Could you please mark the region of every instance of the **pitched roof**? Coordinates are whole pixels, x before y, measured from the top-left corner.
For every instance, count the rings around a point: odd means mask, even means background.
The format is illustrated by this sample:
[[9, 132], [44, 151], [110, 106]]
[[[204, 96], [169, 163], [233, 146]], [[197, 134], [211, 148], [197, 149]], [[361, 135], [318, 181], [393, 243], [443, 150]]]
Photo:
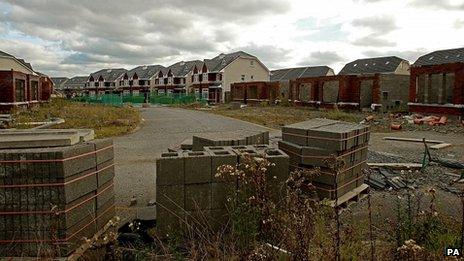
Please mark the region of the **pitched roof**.
[[133, 77], [135, 73], [136, 73], [139, 79], [149, 79], [156, 75], [164, 66], [160, 65], [148, 65], [150, 66], [142, 65], [144, 66], [139, 66], [127, 72], [129, 77]]
[[390, 56], [386, 57], [382, 57], [361, 59], [356, 60], [345, 65], [338, 75], [353, 75], [363, 74], [386, 73], [394, 73], [400, 64], [404, 61], [408, 62], [407, 60], [394, 56]]
[[330, 67], [326, 66], [316, 66], [312, 67], [306, 67], [290, 68], [275, 70], [271, 71], [271, 82], [284, 81], [294, 80], [299, 78], [324, 76], [328, 74], [332, 69]]
[[0, 50], [0, 56], [13, 57], [14, 57], [14, 56]]
[[88, 78], [87, 76], [77, 76], [70, 78], [65, 84], [65, 85], [74, 84], [74, 85], [81, 84], [85, 84]]
[[103, 77], [104, 81], [108, 82], [112, 82], [114, 81], [125, 73], [127, 72], [127, 70], [122, 68], [117, 68], [119, 69], [103, 69], [93, 73], [89, 76], [92, 76], [95, 80], [96, 81], [101, 76]]
[[54, 84], [54, 85], [58, 86], [64, 83], [68, 80], [70, 79], [66, 77], [52, 77], [51, 79]]
[[[232, 62], [239, 57], [256, 58], [256, 57], [245, 52], [241, 51], [231, 53], [227, 54], [221, 54], [217, 56], [212, 59], [205, 59], [203, 62], [207, 67], [210, 72], [219, 72]], [[201, 66], [199, 69], [202, 69], [202, 64]]]
[[418, 58], [418, 60], [412, 65], [415, 66], [420, 66], [435, 65], [451, 63], [464, 63], [464, 48], [459, 48], [455, 49], [452, 49], [435, 51], [431, 53], [422, 56]]
[[168, 67], [166, 71], [165, 70], [166, 74], [168, 70], [171, 70], [171, 72], [174, 76], [178, 76], [182, 77], [187, 75], [194, 67], [196, 64], [197, 66], [203, 63], [199, 60], [194, 60], [192, 61], [185, 61], [178, 62]]

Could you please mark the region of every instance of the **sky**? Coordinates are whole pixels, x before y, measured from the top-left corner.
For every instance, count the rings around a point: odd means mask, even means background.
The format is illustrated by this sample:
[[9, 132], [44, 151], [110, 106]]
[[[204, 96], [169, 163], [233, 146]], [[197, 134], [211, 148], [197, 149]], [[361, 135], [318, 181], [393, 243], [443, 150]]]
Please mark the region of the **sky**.
[[66, 76], [85, 75], [103, 68], [133, 68], [138, 65], [159, 64], [166, 66], [181, 61], [212, 58], [218, 54], [242, 50], [256, 56], [270, 69], [304, 66], [328, 65], [338, 72], [346, 63], [360, 58], [393, 55], [406, 59], [413, 63], [419, 56], [435, 50], [464, 47], [464, 0], [326, 0], [322, 1], [298, 0], [140, 0], [133, 1], [121, 0], [0, 0], [0, 50], [32, 63], [34, 69], [52, 76]]

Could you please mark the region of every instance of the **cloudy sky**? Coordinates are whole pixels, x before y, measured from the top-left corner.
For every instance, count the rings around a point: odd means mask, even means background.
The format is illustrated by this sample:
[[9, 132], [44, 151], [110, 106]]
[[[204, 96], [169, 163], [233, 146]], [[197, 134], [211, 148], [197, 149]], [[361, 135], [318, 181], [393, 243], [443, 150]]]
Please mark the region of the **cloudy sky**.
[[141, 64], [161, 64], [166, 66], [181, 60], [212, 58], [219, 53], [243, 50], [258, 56], [270, 69], [307, 65], [329, 65], [338, 72], [345, 63], [358, 58], [388, 55], [395, 55], [413, 61], [420, 55], [433, 50], [460, 47], [464, 47], [464, 0], [326, 0], [322, 1], [294, 0], [141, 0], [134, 1], [119, 0], [0, 0], [0, 50], [27, 60], [38, 70], [53, 76], [65, 76], [84, 75], [96, 70], [109, 67], [123, 67], [128, 69]]

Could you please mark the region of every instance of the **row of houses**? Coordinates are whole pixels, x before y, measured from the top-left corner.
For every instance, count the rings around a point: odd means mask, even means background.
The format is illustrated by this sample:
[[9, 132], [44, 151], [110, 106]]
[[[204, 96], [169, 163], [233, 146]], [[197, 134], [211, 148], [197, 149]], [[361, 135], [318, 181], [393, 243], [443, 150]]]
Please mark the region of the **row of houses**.
[[53, 82], [48, 76], [34, 70], [30, 63], [0, 50], [0, 112], [7, 111], [15, 107], [29, 107], [37, 105], [43, 102], [48, 102], [53, 91]]
[[149, 65], [139, 66], [131, 70], [127, 70], [122, 68], [114, 69], [103, 69], [93, 73], [88, 76], [79, 76], [68, 79], [62, 77], [52, 78], [56, 85], [56, 89], [64, 93], [68, 96], [83, 92], [89, 95], [99, 95], [107, 93], [140, 94], [147, 94], [155, 90], [158, 94], [181, 93], [195, 93], [214, 103], [218, 103], [227, 100], [227, 96], [230, 91], [230, 85], [235, 82], [256, 81], [270, 81], [270, 70], [256, 57], [242, 51], [226, 54], [221, 54], [211, 59], [184, 61], [178, 62], [167, 67], [160, 65]]
[[345, 65], [337, 76], [331, 68], [325, 66], [290, 68], [271, 71], [270, 83], [235, 83], [232, 87], [232, 99], [238, 101], [257, 101], [277, 99], [273, 93], [280, 92], [280, 99], [287, 99], [295, 104], [300, 105], [323, 107], [340, 107], [361, 109], [366, 108], [387, 110], [396, 109], [408, 109], [412, 112], [460, 115], [464, 115], [464, 47], [455, 49], [441, 50], [420, 56], [411, 66], [407, 60], [394, 56], [358, 59]]
[[111, 93], [140, 94], [154, 92], [159, 94], [180, 93], [195, 93], [214, 103], [232, 100], [246, 101], [259, 100], [271, 97], [275, 99], [287, 99], [296, 104], [327, 107], [335, 106], [361, 109], [368, 108], [385, 110], [408, 107], [413, 111], [462, 115], [464, 108], [463, 94], [464, 90], [463, 85], [464, 48], [436, 51], [422, 56], [411, 65], [406, 59], [393, 56], [360, 59], [347, 63], [337, 75], [332, 68], [325, 66], [289, 68], [270, 71], [257, 57], [241, 51], [228, 54], [221, 54], [211, 59], [182, 61], [166, 67], [159, 65], [151, 65], [139, 66], [131, 70], [119, 69], [104, 69], [93, 73], [88, 76], [80, 76], [69, 79], [63, 78], [53, 78], [57, 89], [69, 94], [81, 92], [92, 95]]

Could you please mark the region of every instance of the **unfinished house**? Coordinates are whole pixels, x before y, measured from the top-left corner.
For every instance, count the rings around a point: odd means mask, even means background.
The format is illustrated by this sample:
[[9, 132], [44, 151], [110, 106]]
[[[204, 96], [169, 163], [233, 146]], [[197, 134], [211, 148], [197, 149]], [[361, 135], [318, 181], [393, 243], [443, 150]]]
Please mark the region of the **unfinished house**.
[[[377, 108], [381, 107], [386, 110], [405, 106], [408, 100], [409, 78], [409, 70], [410, 66], [407, 60], [394, 56], [383, 57], [359, 59], [349, 63], [344, 66], [338, 75], [349, 75], [360, 76], [360, 87], [359, 107], [364, 108], [368, 107]], [[330, 102], [335, 102], [337, 89], [336, 84], [331, 86], [324, 91], [326, 96], [330, 97]], [[358, 97], [352, 97], [351, 103], [357, 103]], [[366, 77], [370, 75], [372, 78]]]
[[174, 64], [166, 68], [161, 68], [158, 74], [155, 78], [155, 88], [159, 94], [166, 94], [187, 93], [187, 89], [191, 84], [191, 75], [194, 67], [200, 65], [202, 62], [199, 60], [195, 60], [191, 61], [182, 61]]
[[127, 71], [128, 70], [120, 68], [121, 69], [103, 69], [91, 74], [88, 78], [86, 84], [86, 93], [91, 96], [107, 94], [115, 92], [120, 83]]
[[63, 88], [61, 92], [67, 97], [70, 98], [74, 97], [81, 94], [85, 89], [86, 84], [88, 77], [89, 76], [76, 76], [69, 79], [63, 84]]
[[464, 116], [464, 48], [455, 49], [436, 51], [422, 56], [412, 65], [411, 70], [409, 92], [409, 111], [421, 113], [443, 114]]
[[156, 77], [162, 69], [165, 69], [165, 67], [160, 65], [142, 65], [144, 66], [139, 66], [127, 72], [124, 76], [119, 85], [119, 89], [126, 95], [130, 94], [135, 95], [144, 94], [142, 95], [148, 96], [148, 95], [155, 85], [155, 79]]
[[241, 83], [233, 83], [231, 86], [231, 101], [242, 102], [245, 104], [255, 104], [264, 102], [270, 104], [274, 104], [279, 100], [280, 88], [280, 84], [277, 82], [245, 82]]
[[[315, 77], [327, 76], [331, 76], [335, 75], [334, 70], [327, 66], [315, 66], [311, 67], [307, 67], [289, 68], [275, 70], [271, 71], [270, 81], [274, 83], [280, 83], [280, 96], [284, 99], [288, 99], [289, 95], [289, 91], [290, 81], [295, 80], [300, 78]], [[310, 87], [304, 84], [301, 88], [306, 89]], [[304, 100], [309, 101], [309, 97], [300, 97]], [[304, 90], [301, 92], [304, 94], [310, 93]]]
[[47, 102], [50, 98], [51, 94], [53, 91], [53, 83], [49, 77], [43, 74], [34, 71], [30, 64], [7, 53], [0, 51], [0, 111], [8, 111], [13, 108], [18, 107], [30, 107], [36, 105], [41, 102]]
[[64, 89], [65, 83], [70, 79], [66, 77], [51, 77], [51, 79], [54, 85], [55, 90], [60, 91]]
[[200, 96], [212, 103], [218, 103], [231, 100], [231, 84], [243, 82], [269, 82], [270, 78], [270, 71], [258, 58], [242, 51], [226, 54], [221, 54], [211, 59], [205, 59], [201, 64], [197, 65], [193, 68], [191, 79], [192, 83], [191, 90]]

